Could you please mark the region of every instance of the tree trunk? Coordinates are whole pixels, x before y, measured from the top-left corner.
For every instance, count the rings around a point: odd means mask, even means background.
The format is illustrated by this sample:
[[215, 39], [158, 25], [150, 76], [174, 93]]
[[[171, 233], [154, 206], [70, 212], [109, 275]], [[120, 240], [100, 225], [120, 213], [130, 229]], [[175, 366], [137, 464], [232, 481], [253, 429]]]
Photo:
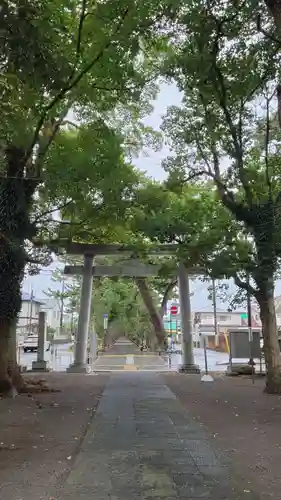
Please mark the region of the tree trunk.
[[138, 278], [136, 281], [138, 288], [149, 314], [151, 322], [153, 326], [156, 338], [160, 347], [164, 347], [164, 342], [166, 335], [165, 329], [164, 328], [162, 319], [154, 304], [150, 291], [147, 285], [146, 280], [142, 278]]
[[265, 3], [268, 8], [269, 11], [273, 18], [280, 37], [281, 39], [281, 0], [265, 0]]
[[276, 317], [274, 298], [274, 289], [273, 289], [267, 285], [263, 287], [263, 291], [258, 298], [260, 309], [260, 314], [262, 325], [262, 330], [264, 342], [264, 351], [266, 368], [267, 374], [265, 391], [271, 394], [281, 393], [281, 359], [278, 338], [278, 331]]
[[17, 363], [16, 354], [16, 336], [15, 321], [2, 321], [0, 324], [0, 393], [5, 396], [14, 396], [23, 390], [26, 384], [20, 372], [20, 369]]
[[10, 322], [7, 320], [1, 320], [0, 323], [0, 394], [6, 396], [10, 395], [13, 390], [13, 386], [11, 378], [9, 375], [9, 359], [10, 337]]
[[14, 387], [19, 394], [26, 386], [25, 382], [20, 371], [20, 367], [18, 366], [17, 359], [17, 353], [16, 330], [16, 321], [14, 320], [11, 327], [10, 332], [9, 344], [8, 367], [8, 373]]
[[162, 320], [165, 313], [165, 311], [167, 304], [167, 303], [173, 290], [177, 284], [177, 279], [174, 279], [170, 281], [170, 282], [167, 286], [164, 292], [162, 299], [160, 310], [160, 316]]

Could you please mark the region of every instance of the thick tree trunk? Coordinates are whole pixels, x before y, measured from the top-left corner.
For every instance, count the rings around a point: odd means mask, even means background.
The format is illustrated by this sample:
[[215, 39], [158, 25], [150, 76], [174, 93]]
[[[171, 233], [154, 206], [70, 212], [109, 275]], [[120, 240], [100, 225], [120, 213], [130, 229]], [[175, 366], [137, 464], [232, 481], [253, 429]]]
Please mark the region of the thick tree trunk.
[[154, 304], [150, 291], [148, 287], [145, 279], [139, 278], [135, 280], [141, 295], [150, 317], [151, 322], [153, 326], [156, 338], [160, 347], [164, 347], [164, 342], [166, 335], [165, 329], [164, 328], [162, 319]]
[[258, 299], [260, 309], [260, 313], [262, 325], [262, 330], [264, 342], [264, 351], [267, 374], [265, 391], [272, 394], [281, 393], [281, 359], [278, 338], [278, 331], [276, 317], [274, 298], [274, 290], [268, 290], [265, 286], [263, 292]]
[[17, 359], [17, 353], [16, 330], [16, 321], [14, 320], [11, 327], [10, 332], [9, 346], [8, 365], [8, 373], [11, 380], [13, 386], [19, 394], [26, 386], [25, 382], [20, 371], [20, 367], [18, 366]]
[[13, 390], [13, 386], [11, 378], [9, 375], [9, 365], [10, 333], [11, 323], [7, 320], [1, 320], [0, 323], [0, 394], [6, 396], [10, 395]]
[[0, 394], [7, 396], [14, 396], [25, 388], [25, 382], [20, 372], [20, 369], [17, 363], [16, 354], [16, 338], [15, 321], [1, 321], [0, 324]]

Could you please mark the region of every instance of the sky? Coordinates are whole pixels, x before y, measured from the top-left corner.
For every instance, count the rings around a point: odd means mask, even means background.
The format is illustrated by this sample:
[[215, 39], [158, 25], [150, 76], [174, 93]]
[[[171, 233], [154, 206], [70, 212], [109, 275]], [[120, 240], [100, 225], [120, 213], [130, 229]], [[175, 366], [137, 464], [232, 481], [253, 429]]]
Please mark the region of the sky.
[[[162, 85], [157, 99], [154, 103], [154, 111], [144, 120], [146, 125], [151, 126], [154, 130], [159, 130], [161, 124], [162, 118], [165, 114], [168, 107], [174, 105], [180, 105], [181, 98], [180, 94], [175, 85]], [[161, 162], [171, 153], [167, 147], [163, 147], [161, 151], [156, 152], [152, 150], [146, 151], [146, 154], [142, 154], [134, 160], [134, 164], [140, 169], [145, 172], [151, 177], [157, 180], [161, 180], [165, 179], [166, 174], [161, 166]], [[24, 291], [30, 293], [32, 288], [36, 298], [44, 298], [44, 291], [50, 289], [58, 289], [60, 285], [53, 282], [51, 278], [53, 270], [58, 266], [54, 263], [47, 268], [43, 269], [40, 275], [26, 278], [22, 286]], [[207, 285], [198, 280], [192, 280], [191, 285], [191, 290], [193, 293], [191, 300], [192, 310], [197, 311], [203, 310], [207, 311], [212, 309], [212, 304], [208, 298]], [[276, 295], [281, 294], [281, 283], [279, 280], [276, 285]], [[227, 304], [218, 303], [218, 307], [222, 309], [227, 309]], [[234, 294], [235, 290], [234, 285], [230, 283], [231, 288]]]

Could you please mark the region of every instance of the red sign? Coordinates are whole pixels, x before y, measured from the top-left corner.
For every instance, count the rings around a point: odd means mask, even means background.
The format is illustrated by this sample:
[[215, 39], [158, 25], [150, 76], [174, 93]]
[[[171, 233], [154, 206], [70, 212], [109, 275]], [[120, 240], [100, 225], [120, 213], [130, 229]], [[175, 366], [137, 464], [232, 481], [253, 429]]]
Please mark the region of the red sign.
[[174, 305], [175, 306], [171, 306], [170, 311], [171, 315], [177, 315], [178, 311], [178, 307]]

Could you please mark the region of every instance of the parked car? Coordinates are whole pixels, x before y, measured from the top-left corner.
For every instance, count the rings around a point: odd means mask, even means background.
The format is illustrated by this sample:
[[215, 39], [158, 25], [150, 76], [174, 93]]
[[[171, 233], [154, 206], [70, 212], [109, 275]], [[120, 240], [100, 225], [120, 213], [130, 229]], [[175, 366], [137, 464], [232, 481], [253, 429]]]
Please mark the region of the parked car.
[[[23, 343], [23, 349], [25, 353], [30, 352], [36, 352], [38, 349], [38, 335], [36, 334], [29, 334]], [[48, 351], [50, 350], [51, 344], [49, 341], [45, 341], [45, 350]]]
[[169, 347], [168, 347], [166, 351], [169, 354], [182, 354], [182, 349], [177, 347], [171, 347], [173, 346]]
[[38, 335], [34, 334], [31, 334], [24, 340], [23, 345], [23, 349], [25, 353], [28, 352], [33, 352], [38, 350]]

